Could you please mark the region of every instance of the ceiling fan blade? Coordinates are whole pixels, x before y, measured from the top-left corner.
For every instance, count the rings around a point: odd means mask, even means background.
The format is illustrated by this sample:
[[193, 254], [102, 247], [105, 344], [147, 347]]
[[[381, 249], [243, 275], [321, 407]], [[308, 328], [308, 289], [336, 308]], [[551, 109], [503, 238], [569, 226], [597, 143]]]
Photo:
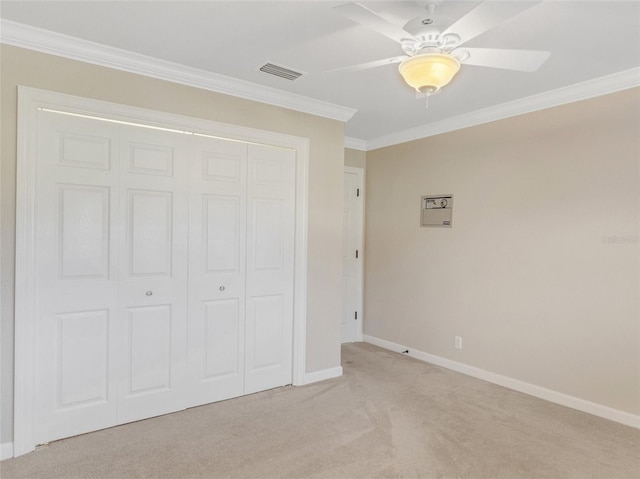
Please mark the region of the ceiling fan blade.
[[329, 70], [326, 72], [345, 71], [359, 71], [379, 67], [391, 64], [397, 64], [401, 62], [409, 56], [403, 55], [404, 56], [393, 57], [374, 61], [358, 64], [342, 67], [337, 68]]
[[498, 1], [485, 0], [445, 30], [443, 34], [452, 33], [459, 35], [461, 39], [460, 45], [504, 22], [509, 19], [541, 2], [539, 1]]
[[505, 49], [481, 48], [461, 48], [461, 52], [465, 51], [469, 53], [469, 57], [461, 61], [463, 64], [514, 70], [526, 72], [533, 72], [539, 69], [542, 64], [550, 57], [551, 53], [546, 51], [521, 50]]
[[402, 39], [413, 38], [410, 34], [400, 27], [389, 22], [370, 9], [358, 3], [350, 3], [334, 7], [334, 9], [354, 22], [369, 28], [380, 34], [400, 43]]

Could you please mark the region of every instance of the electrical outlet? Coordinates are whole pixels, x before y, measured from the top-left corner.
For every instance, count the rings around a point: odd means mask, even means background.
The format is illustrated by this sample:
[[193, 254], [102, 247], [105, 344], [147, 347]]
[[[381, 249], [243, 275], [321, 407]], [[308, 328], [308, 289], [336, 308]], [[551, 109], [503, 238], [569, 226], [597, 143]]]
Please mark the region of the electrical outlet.
[[462, 337], [460, 336], [455, 336], [455, 342], [454, 344], [456, 349], [462, 349]]

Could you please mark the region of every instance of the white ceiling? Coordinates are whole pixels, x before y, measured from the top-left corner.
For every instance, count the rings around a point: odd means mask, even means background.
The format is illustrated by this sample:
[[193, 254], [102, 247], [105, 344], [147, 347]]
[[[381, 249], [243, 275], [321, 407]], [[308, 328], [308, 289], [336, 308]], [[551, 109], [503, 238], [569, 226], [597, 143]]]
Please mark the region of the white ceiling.
[[[465, 65], [451, 83], [430, 99], [429, 109], [402, 80], [395, 64], [362, 71], [328, 71], [340, 67], [401, 55], [402, 51], [397, 43], [346, 18], [332, 8], [346, 1], [19, 1], [1, 0], [0, 15], [3, 19], [64, 34], [155, 58], [356, 109], [357, 113], [346, 123], [346, 136], [367, 142], [492, 107], [616, 73], [640, 67], [640, 1], [572, 1], [546, 0], [468, 42], [466, 47], [480, 47], [543, 50], [551, 52], [551, 58], [534, 74]], [[414, 1], [363, 1], [365, 5], [400, 26], [425, 11]], [[262, 73], [257, 69], [267, 61], [283, 65], [306, 74], [293, 82]], [[478, 1], [444, 0], [437, 12], [456, 20], [477, 5]]]

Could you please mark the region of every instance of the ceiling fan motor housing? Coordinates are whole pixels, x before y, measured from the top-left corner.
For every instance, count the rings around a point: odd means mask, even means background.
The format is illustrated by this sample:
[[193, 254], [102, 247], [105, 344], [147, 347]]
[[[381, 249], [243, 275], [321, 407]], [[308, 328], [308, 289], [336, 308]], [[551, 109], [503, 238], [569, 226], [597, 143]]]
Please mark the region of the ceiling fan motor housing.
[[451, 52], [460, 42], [460, 37], [452, 33], [445, 33], [448, 23], [441, 19], [435, 19], [419, 17], [410, 21], [404, 26], [404, 30], [408, 33], [412, 35], [413, 38], [402, 40], [401, 45], [404, 52], [411, 56], [421, 52], [421, 50], [430, 49], [437, 49], [442, 52]]
[[438, 36], [448, 27], [441, 19], [421, 16], [411, 20], [404, 25], [403, 29], [415, 37], [419, 37], [423, 36], [428, 37]]

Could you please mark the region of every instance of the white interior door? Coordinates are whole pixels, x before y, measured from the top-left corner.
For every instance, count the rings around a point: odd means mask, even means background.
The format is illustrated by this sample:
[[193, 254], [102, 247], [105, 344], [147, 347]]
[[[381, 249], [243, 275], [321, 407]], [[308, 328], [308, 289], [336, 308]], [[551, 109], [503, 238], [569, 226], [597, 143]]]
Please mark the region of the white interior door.
[[188, 163], [189, 147], [186, 135], [131, 126], [120, 126], [120, 196], [119, 293], [118, 336], [121, 358], [118, 393], [118, 423], [125, 423], [186, 408], [187, 314], [188, 205]]
[[247, 144], [238, 142], [201, 137], [195, 137], [191, 162], [190, 205], [189, 330], [191, 405], [203, 404], [242, 395], [244, 391], [246, 228], [246, 190]]
[[362, 340], [362, 233], [363, 208], [363, 169], [346, 167], [344, 175], [343, 191], [344, 195], [343, 230], [343, 274], [342, 278], [343, 286], [343, 306], [341, 326], [341, 332], [342, 342], [352, 342]]
[[295, 194], [295, 151], [287, 149], [250, 144], [248, 158], [247, 191], [247, 252], [246, 281], [246, 347], [245, 370], [245, 394], [292, 383], [293, 301]]
[[35, 441], [41, 443], [115, 425], [117, 420], [116, 375], [118, 357], [116, 324], [117, 319], [118, 272], [117, 253], [118, 197], [119, 166], [117, 146], [118, 128], [113, 124], [44, 112], [39, 113], [37, 154], [38, 170], [36, 194], [36, 259], [37, 295], [35, 332]]

